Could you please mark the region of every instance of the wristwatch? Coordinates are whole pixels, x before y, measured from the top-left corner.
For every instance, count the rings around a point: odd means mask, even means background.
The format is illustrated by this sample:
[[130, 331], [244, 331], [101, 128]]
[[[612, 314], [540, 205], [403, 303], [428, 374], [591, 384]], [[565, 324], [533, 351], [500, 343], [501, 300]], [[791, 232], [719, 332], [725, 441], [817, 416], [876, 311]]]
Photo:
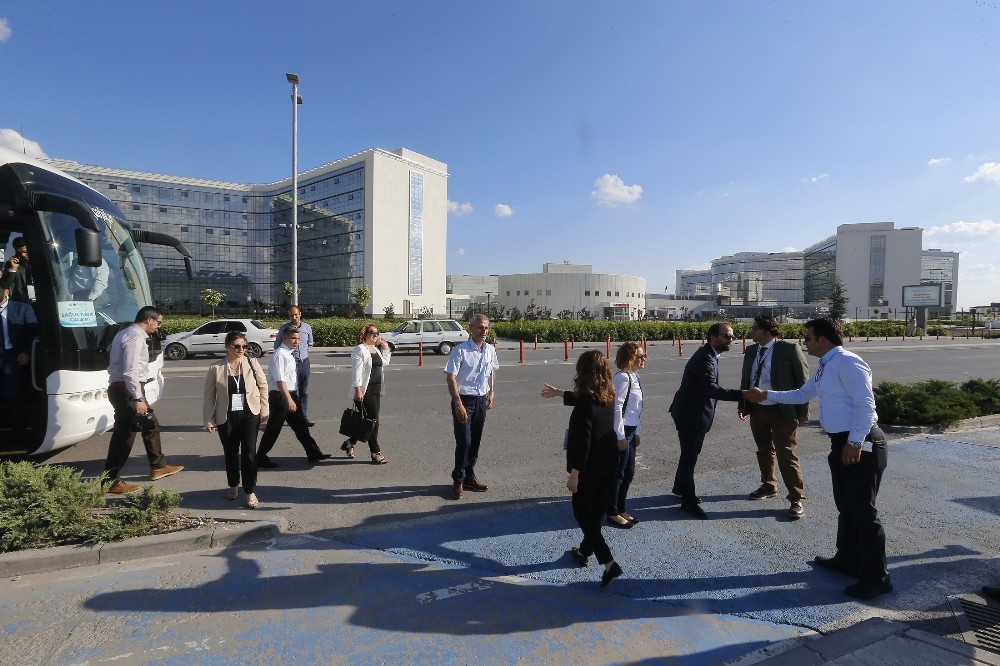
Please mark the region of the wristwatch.
[[863, 442], [859, 441], [849, 441], [848, 444], [850, 446], [856, 450], [860, 450], [863, 446]]

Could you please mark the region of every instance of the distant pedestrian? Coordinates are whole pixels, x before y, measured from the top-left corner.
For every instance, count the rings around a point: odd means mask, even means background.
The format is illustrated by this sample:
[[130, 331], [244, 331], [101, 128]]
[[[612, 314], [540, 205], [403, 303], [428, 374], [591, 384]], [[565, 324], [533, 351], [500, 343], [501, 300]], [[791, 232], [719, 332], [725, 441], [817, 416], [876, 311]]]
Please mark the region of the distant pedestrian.
[[208, 369], [204, 391], [203, 414], [205, 426], [209, 433], [218, 432], [223, 448], [228, 487], [227, 495], [230, 500], [237, 499], [241, 478], [248, 508], [256, 508], [259, 502], [255, 490], [257, 476], [256, 449], [259, 424], [268, 420], [269, 412], [267, 381], [257, 359], [245, 357], [248, 343], [245, 333], [234, 331], [227, 334], [225, 341], [226, 358], [212, 364]]
[[685, 367], [680, 386], [675, 394], [669, 409], [677, 430], [681, 453], [671, 493], [681, 498], [681, 509], [698, 519], [706, 519], [708, 514], [699, 506], [701, 501], [696, 492], [694, 476], [695, 467], [703, 445], [705, 437], [713, 425], [717, 400], [738, 401], [741, 395], [740, 389], [726, 389], [719, 386], [719, 356], [730, 349], [734, 337], [733, 330], [729, 324], [718, 322], [708, 328], [708, 340], [692, 356]]
[[447, 384], [452, 401], [451, 408], [456, 446], [452, 475], [453, 485], [452, 490], [454, 498], [461, 499], [464, 490], [483, 492], [488, 491], [488, 485], [477, 479], [474, 468], [478, 458], [487, 411], [493, 407], [495, 377], [499, 364], [494, 347], [486, 342], [490, 321], [485, 315], [475, 314], [470, 322], [470, 338], [454, 347], [445, 368]]
[[312, 428], [315, 424], [308, 418], [308, 389], [311, 370], [310, 351], [314, 345], [313, 331], [310, 325], [302, 320], [302, 312], [298, 305], [291, 305], [287, 312], [289, 320], [280, 326], [278, 335], [274, 345], [275, 351], [280, 347], [284, 339], [285, 332], [290, 328], [296, 328], [299, 332], [299, 342], [291, 352], [296, 365], [296, 382], [299, 405], [299, 410], [305, 425]]
[[915, 337], [917, 330], [917, 319], [915, 315], [910, 318], [909, 324], [909, 328], [908, 335], [911, 337]]
[[840, 326], [835, 320], [825, 318], [806, 321], [804, 342], [809, 354], [820, 359], [816, 372], [800, 389], [790, 391], [762, 390], [758, 387], [743, 392], [747, 400], [756, 403], [769, 399], [782, 404], [804, 403], [818, 397], [820, 405], [820, 424], [831, 440], [831, 451], [828, 456], [835, 503], [839, 513], [835, 556], [815, 557], [815, 564], [860, 578], [858, 582], [847, 586], [844, 591], [851, 597], [870, 599], [894, 590], [886, 565], [885, 534], [875, 503], [887, 460], [886, 439], [877, 422], [871, 370], [861, 357], [844, 349]]
[[152, 306], [144, 306], [138, 311], [134, 323], [118, 331], [111, 344], [110, 353], [108, 398], [114, 409], [114, 424], [105, 465], [106, 480], [111, 484], [107, 492], [114, 494], [125, 494], [140, 491], [140, 486], [125, 482], [120, 476], [121, 469], [128, 460], [136, 435], [136, 430], [140, 430], [151, 469], [150, 479], [155, 481], [180, 472], [184, 466], [167, 465], [162, 450], [158, 420], [146, 401], [145, 385], [154, 378], [149, 376], [149, 348], [146, 343], [150, 335], [159, 330], [163, 320], [163, 312]]
[[280, 466], [268, 457], [286, 420], [306, 453], [308, 461], [312, 463], [331, 458], [332, 454], [324, 454], [310, 433], [299, 406], [296, 365], [292, 352], [299, 344], [299, 333], [297, 328], [291, 327], [285, 329], [282, 345], [273, 353], [269, 363], [267, 382], [269, 391], [268, 400], [270, 415], [256, 457], [257, 467], [274, 468]]
[[572, 494], [573, 513], [584, 535], [579, 547], [569, 551], [581, 566], [585, 566], [591, 554], [595, 555], [599, 563], [604, 565], [601, 581], [602, 588], [623, 574], [602, 534], [602, 521], [617, 474], [619, 453], [618, 436], [615, 431], [615, 390], [609, 365], [599, 350], [583, 352], [576, 365], [576, 376], [574, 380], [573, 407], [567, 435], [567, 488]]
[[[384, 383], [384, 366], [390, 364], [391, 352], [387, 342], [381, 338], [377, 325], [372, 321], [362, 326], [358, 336], [359, 344], [352, 349], [352, 385], [350, 391], [350, 397], [359, 409], [363, 407], [367, 416], [375, 420], [374, 428], [367, 441], [373, 464], [383, 465], [389, 462], [381, 450], [378, 439], [380, 412]], [[349, 458], [354, 458], [355, 441], [349, 438], [340, 446]]]
[[[805, 497], [803, 476], [796, 453], [796, 427], [808, 421], [809, 404], [781, 405], [770, 399], [760, 404], [749, 403], [741, 397], [737, 411], [741, 419], [749, 418], [751, 431], [756, 445], [756, 455], [761, 475], [761, 486], [748, 495], [751, 500], [768, 499], [777, 496], [776, 461], [786, 488], [790, 518], [797, 519], [804, 515], [803, 501]], [[808, 364], [798, 344], [777, 339], [780, 332], [777, 320], [773, 316], [761, 315], [756, 317], [750, 331], [755, 344], [747, 348], [744, 355], [741, 389], [759, 387], [763, 390], [792, 390], [801, 387], [808, 377]]]

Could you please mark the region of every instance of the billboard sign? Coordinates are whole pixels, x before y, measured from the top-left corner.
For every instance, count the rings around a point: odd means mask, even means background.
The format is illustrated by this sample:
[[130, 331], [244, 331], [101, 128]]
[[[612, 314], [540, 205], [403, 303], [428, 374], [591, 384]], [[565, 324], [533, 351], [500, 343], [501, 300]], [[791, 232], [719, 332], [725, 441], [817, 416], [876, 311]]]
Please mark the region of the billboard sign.
[[902, 287], [902, 301], [903, 307], [939, 307], [943, 306], [943, 286], [939, 283], [927, 284], [905, 286]]

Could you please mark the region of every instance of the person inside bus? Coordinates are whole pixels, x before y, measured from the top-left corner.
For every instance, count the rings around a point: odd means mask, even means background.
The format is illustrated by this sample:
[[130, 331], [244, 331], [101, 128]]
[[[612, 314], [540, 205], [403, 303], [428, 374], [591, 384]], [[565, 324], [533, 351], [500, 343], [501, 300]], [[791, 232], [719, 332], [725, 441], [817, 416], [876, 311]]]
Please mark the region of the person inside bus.
[[[11, 298], [11, 290], [12, 274], [6, 274], [0, 281], [0, 399], [10, 414], [20, 408], [27, 371], [30, 359], [30, 350], [37, 326], [37, 319], [31, 306]], [[18, 423], [20, 419], [11, 419], [11, 423]]]
[[69, 288], [75, 300], [84, 301], [90, 301], [107, 300], [100, 298], [107, 289], [110, 272], [107, 262], [102, 258], [100, 266], [96, 267], [83, 266], [78, 263], [76, 253], [71, 251], [67, 257], [71, 263], [68, 275]]
[[4, 264], [4, 276], [10, 276], [10, 298], [16, 301], [30, 304], [34, 289], [33, 277], [29, 259], [29, 254], [26, 240], [22, 236], [14, 239], [13, 244], [14, 256]]

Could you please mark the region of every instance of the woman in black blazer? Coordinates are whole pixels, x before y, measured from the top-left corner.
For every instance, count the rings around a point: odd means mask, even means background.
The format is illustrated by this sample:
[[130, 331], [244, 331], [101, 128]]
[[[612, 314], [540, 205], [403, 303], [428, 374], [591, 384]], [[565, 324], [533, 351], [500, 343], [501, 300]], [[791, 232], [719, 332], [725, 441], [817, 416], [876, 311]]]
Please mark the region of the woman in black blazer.
[[601, 582], [602, 588], [624, 572], [615, 561], [601, 531], [603, 519], [612, 485], [616, 476], [618, 459], [617, 438], [614, 429], [614, 408], [615, 390], [609, 365], [605, 357], [597, 350], [582, 353], [577, 363], [573, 395], [564, 395], [564, 402], [574, 405], [570, 420], [567, 441], [567, 488], [572, 494], [573, 513], [584, 535], [580, 546], [570, 551], [581, 566], [585, 566], [592, 553], [604, 567]]

